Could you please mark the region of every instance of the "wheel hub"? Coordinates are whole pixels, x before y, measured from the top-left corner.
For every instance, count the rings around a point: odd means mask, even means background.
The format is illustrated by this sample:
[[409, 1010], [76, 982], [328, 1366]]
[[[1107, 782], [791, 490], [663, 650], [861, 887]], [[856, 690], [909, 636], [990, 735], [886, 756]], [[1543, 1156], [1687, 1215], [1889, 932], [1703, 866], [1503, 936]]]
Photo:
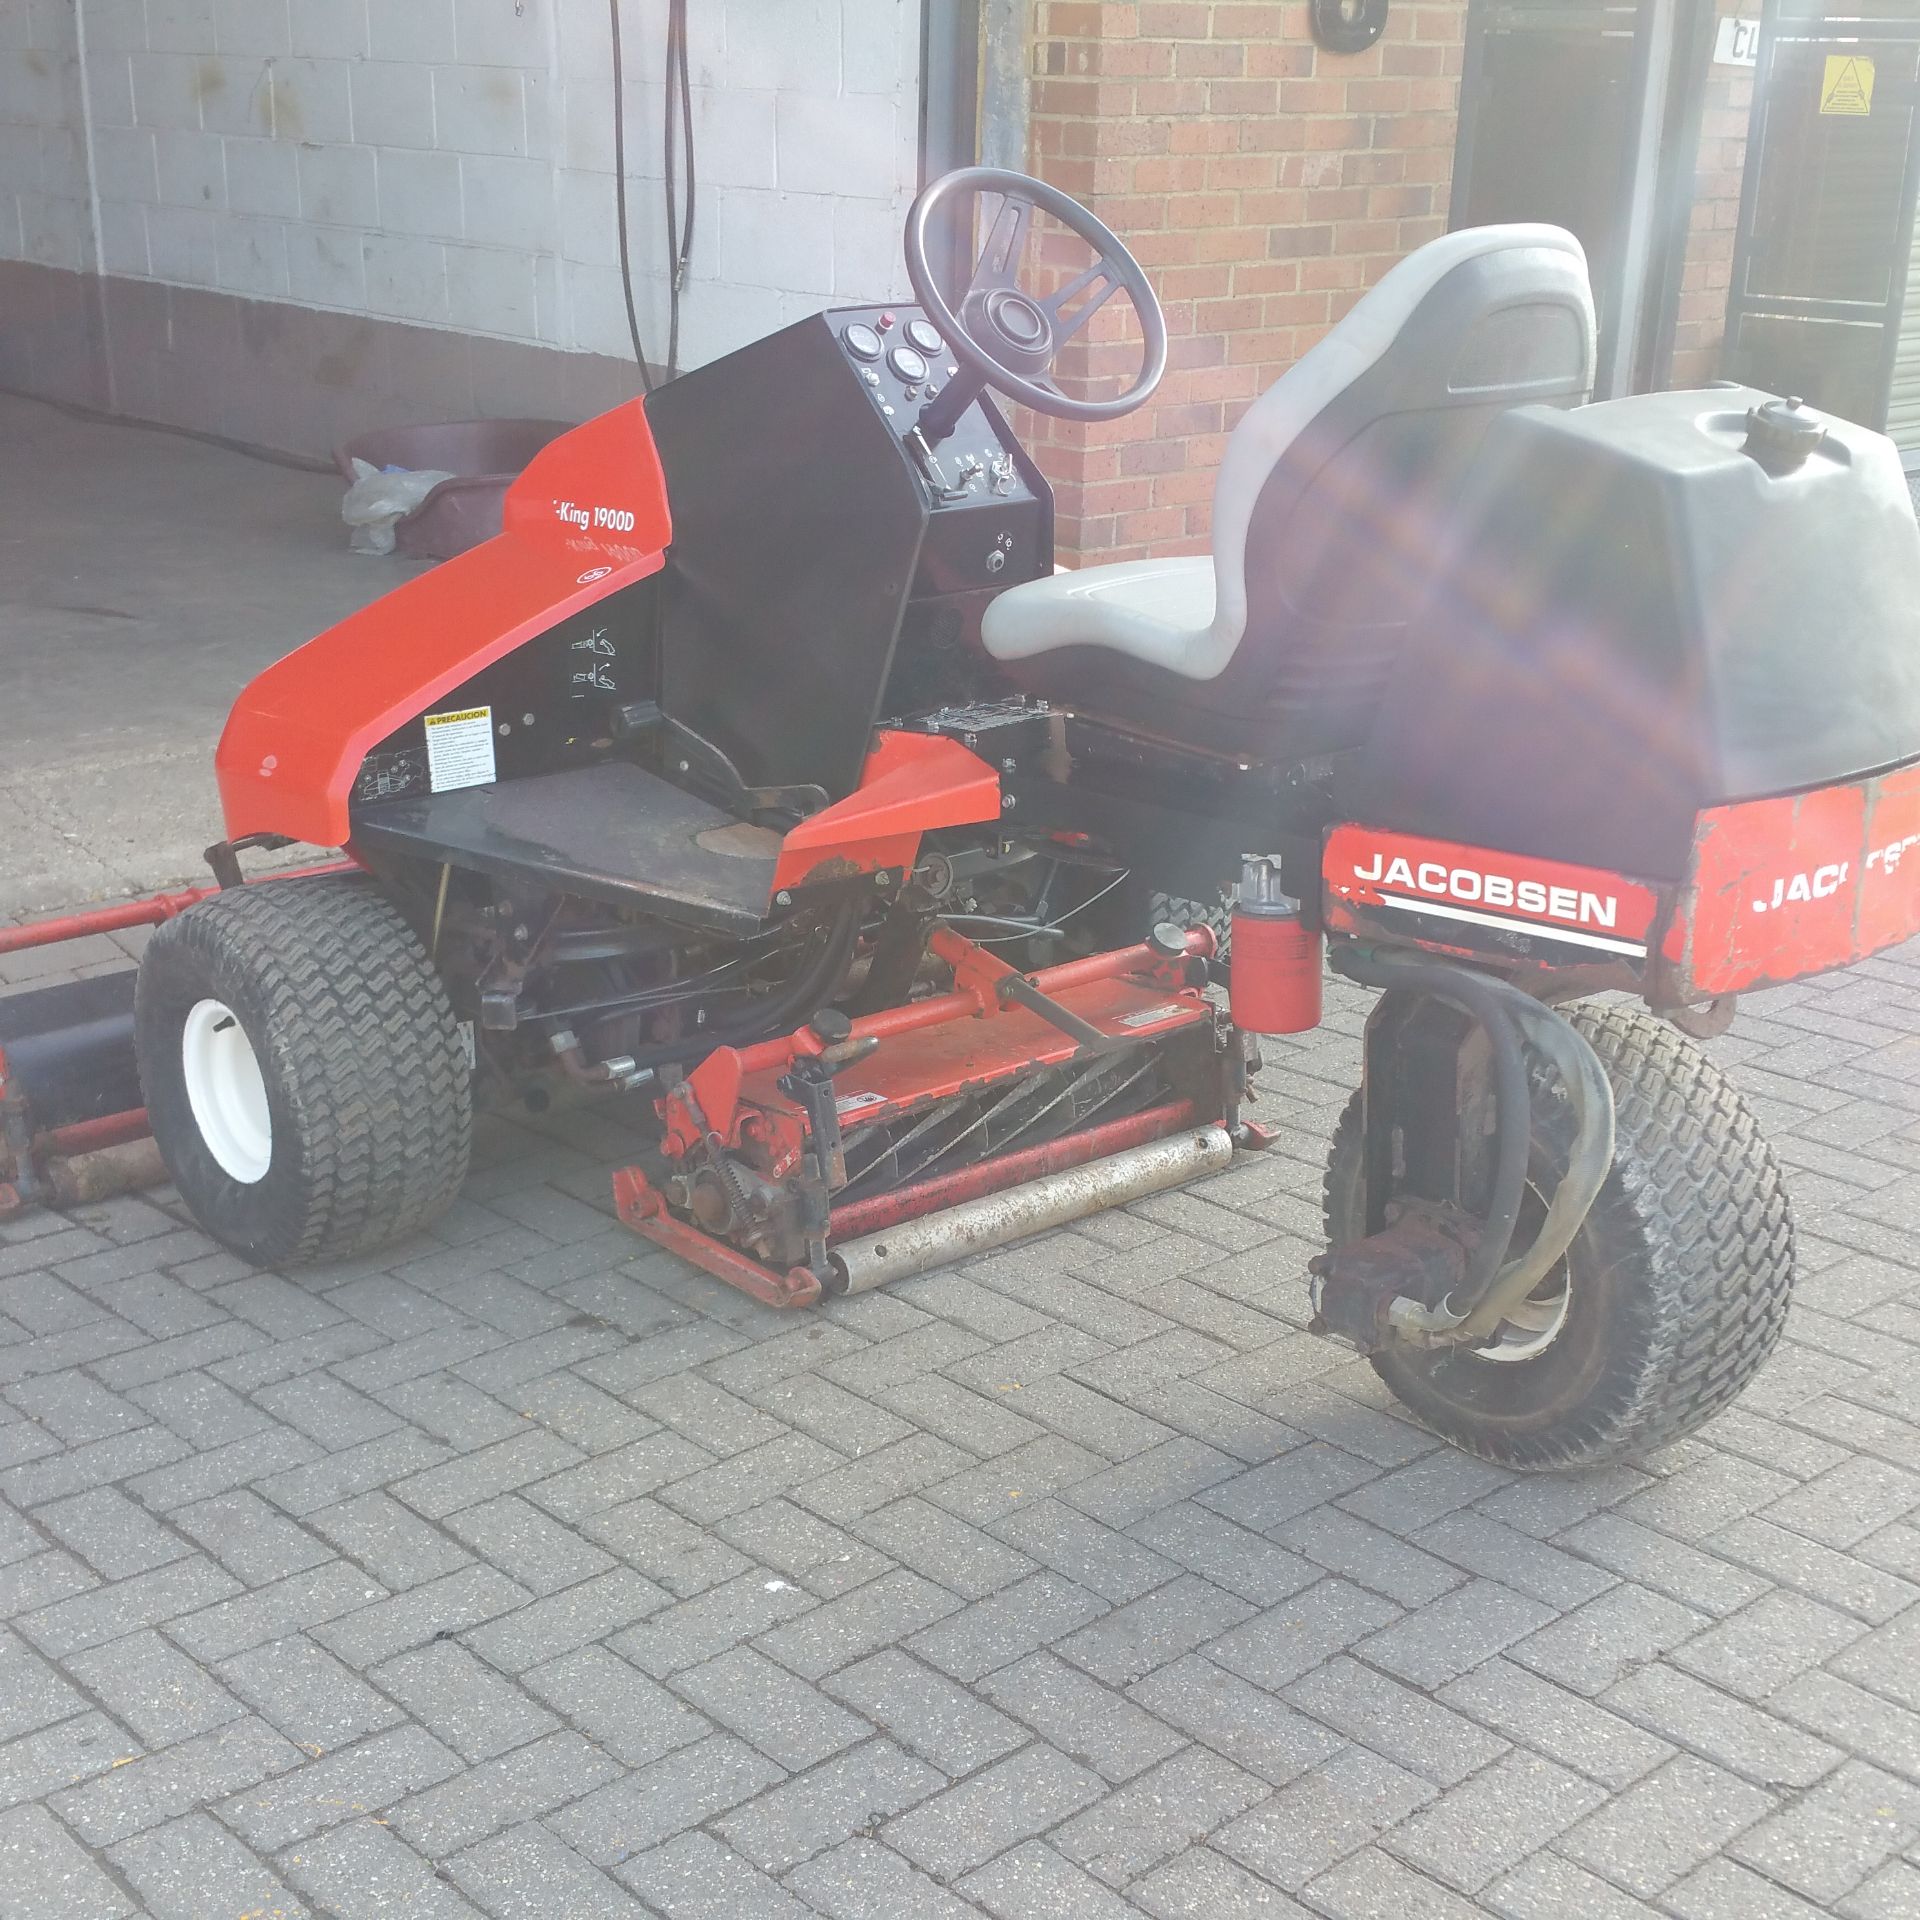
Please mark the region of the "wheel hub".
[[241, 1184], [254, 1185], [266, 1176], [272, 1161], [272, 1124], [263, 1077], [254, 1048], [237, 1016], [224, 1002], [208, 997], [194, 1004], [184, 1022], [181, 1045], [183, 1074], [192, 1115], [204, 1144], [223, 1172]]

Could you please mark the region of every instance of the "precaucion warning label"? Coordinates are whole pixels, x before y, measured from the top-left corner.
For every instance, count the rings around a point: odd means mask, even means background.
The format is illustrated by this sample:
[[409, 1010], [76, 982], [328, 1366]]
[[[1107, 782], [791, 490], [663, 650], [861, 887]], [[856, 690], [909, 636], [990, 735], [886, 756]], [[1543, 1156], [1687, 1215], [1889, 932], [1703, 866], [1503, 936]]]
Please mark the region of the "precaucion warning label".
[[1831, 54], [1826, 57], [1819, 104], [1819, 114], [1861, 117], [1870, 116], [1875, 75], [1875, 61], [1869, 56]]
[[490, 783], [496, 778], [491, 707], [485, 706], [424, 716], [430, 790], [436, 793]]

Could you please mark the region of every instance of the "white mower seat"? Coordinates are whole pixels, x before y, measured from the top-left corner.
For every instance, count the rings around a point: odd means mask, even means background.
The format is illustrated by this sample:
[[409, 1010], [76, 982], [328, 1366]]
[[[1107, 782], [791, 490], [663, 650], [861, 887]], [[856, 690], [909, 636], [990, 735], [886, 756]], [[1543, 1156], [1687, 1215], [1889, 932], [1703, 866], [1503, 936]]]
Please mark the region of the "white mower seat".
[[1216, 608], [1215, 561], [1208, 555], [1116, 563], [1057, 573], [1010, 589], [988, 605], [982, 632], [989, 652], [1003, 660], [1021, 659], [1059, 647], [1081, 644], [1099, 645], [1193, 678], [1211, 677], [1197, 662], [1207, 651]]
[[1374, 681], [1383, 638], [1402, 629], [1459, 474], [1495, 413], [1530, 400], [1573, 405], [1588, 397], [1594, 371], [1594, 315], [1583, 251], [1572, 235], [1549, 225], [1505, 225], [1445, 234], [1398, 263], [1333, 330], [1250, 407], [1230, 438], [1215, 486], [1211, 556], [1118, 563], [1045, 577], [1007, 589], [984, 610], [982, 644], [1029, 691], [1052, 693], [1092, 711], [1154, 713], [1198, 699], [1229, 732], [1244, 731], [1258, 709], [1296, 705], [1321, 687], [1351, 702], [1358, 641]]

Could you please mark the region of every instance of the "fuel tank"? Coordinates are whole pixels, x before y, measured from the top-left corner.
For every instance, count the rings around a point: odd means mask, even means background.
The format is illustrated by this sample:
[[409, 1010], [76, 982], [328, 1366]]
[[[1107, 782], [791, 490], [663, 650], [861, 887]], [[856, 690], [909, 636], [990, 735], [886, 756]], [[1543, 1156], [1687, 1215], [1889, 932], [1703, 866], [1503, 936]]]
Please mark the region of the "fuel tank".
[[1436, 555], [1435, 582], [1366, 743], [1344, 775], [1343, 811], [1355, 819], [1410, 823], [1438, 838], [1672, 881], [1687, 873], [1696, 817], [1717, 806], [1855, 780], [1920, 755], [1920, 534], [1896, 450], [1885, 436], [1755, 390], [1732, 387], [1638, 396], [1574, 410], [1523, 406], [1495, 420]]

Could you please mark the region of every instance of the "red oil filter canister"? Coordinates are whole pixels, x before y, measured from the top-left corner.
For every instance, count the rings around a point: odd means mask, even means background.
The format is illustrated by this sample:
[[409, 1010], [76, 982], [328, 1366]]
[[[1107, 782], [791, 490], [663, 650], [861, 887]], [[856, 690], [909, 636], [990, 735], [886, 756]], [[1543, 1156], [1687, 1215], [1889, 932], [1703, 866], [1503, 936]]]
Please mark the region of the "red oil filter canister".
[[1322, 1017], [1323, 937], [1303, 924], [1301, 902], [1281, 891], [1277, 861], [1247, 855], [1232, 920], [1229, 997], [1233, 1022], [1244, 1031], [1272, 1035], [1304, 1032], [1319, 1026]]

